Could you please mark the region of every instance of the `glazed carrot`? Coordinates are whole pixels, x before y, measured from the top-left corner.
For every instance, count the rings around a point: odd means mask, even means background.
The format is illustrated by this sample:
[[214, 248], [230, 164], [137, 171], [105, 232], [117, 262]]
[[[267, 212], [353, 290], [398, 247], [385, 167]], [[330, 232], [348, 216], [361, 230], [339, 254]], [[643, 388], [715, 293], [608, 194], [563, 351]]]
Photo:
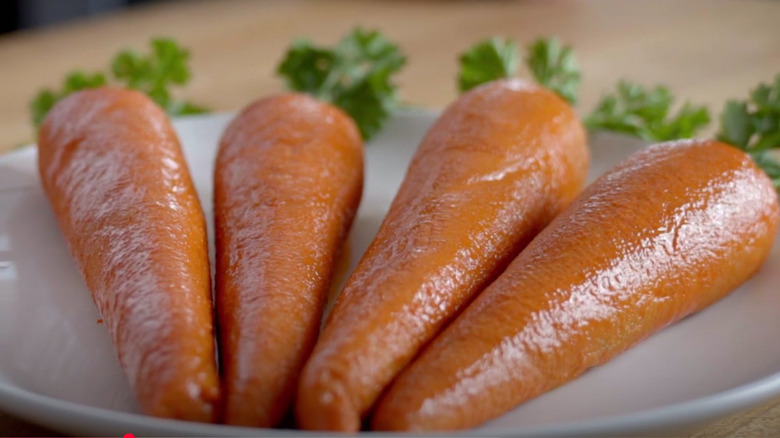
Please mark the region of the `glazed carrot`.
[[215, 215], [217, 254], [216, 279], [221, 363], [223, 367], [225, 407], [224, 420], [231, 424], [264, 427], [275, 426], [288, 411], [299, 373], [315, 342], [338, 254], [354, 217], [362, 192], [363, 166], [362, 140], [354, 122], [338, 108], [302, 94], [284, 94], [260, 100], [244, 109], [226, 130], [220, 144], [215, 173]]
[[354, 431], [385, 386], [439, 330], [504, 268], [525, 244], [580, 192], [586, 173], [588, 156], [584, 131], [572, 109], [553, 92], [517, 79], [490, 83], [464, 94], [442, 114], [423, 140], [410, 165], [408, 172], [375, 238], [339, 296], [312, 355], [304, 369], [298, 389], [297, 420], [306, 429]]
[[600, 178], [554, 220], [470, 306], [399, 376], [379, 403], [372, 424], [378, 430], [440, 430], [472, 427], [498, 416], [529, 399], [577, 377], [588, 368], [602, 364], [663, 327], [705, 307], [729, 293], [756, 272], [770, 252], [778, 226], [778, 200], [770, 180], [742, 151], [715, 141], [687, 141], [661, 144], [640, 151]]
[[164, 112], [145, 96], [137, 92], [113, 88], [101, 88], [77, 93], [58, 103], [44, 121], [39, 135], [38, 154], [41, 180], [62, 232], [113, 341], [122, 367], [144, 412], [152, 415], [194, 421], [214, 421], [218, 413], [219, 383], [216, 367], [206, 227], [203, 213], [177, 138]]

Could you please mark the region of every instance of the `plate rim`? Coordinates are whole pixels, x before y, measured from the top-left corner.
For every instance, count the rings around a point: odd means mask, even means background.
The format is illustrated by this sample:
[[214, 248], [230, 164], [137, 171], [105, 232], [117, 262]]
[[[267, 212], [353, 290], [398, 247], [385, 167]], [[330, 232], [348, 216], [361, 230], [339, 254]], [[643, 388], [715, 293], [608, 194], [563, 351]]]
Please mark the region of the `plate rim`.
[[[691, 423], [692, 418], [702, 423], [729, 413], [735, 413], [777, 396], [780, 391], [780, 371], [760, 379], [720, 392], [686, 401], [626, 414], [606, 416], [584, 421], [571, 421], [527, 428], [505, 428], [486, 430], [478, 428], [470, 430], [426, 433], [425, 436], [442, 436], [463, 435], [479, 437], [488, 437], [497, 435], [518, 437], [611, 434], [626, 433], [639, 428], [651, 428], [659, 425], [675, 427], [679, 425]], [[159, 418], [133, 413], [86, 405], [36, 393], [0, 380], [0, 406], [5, 412], [51, 428], [53, 423], [30, 415], [12, 402], [22, 402], [21, 406], [43, 407], [54, 416], [69, 416], [73, 421], [98, 420], [102, 423], [110, 422], [112, 430], [126, 426], [129, 432], [138, 432], [132, 429], [153, 430], [158, 434], [179, 434], [184, 433], [202, 436], [343, 436], [343, 433], [310, 431], [293, 429], [253, 428], [209, 423], [199, 423]], [[378, 436], [415, 436], [412, 432], [361, 431], [359, 435]], [[69, 427], [59, 430], [72, 431]], [[105, 428], [101, 423], [98, 428]]]

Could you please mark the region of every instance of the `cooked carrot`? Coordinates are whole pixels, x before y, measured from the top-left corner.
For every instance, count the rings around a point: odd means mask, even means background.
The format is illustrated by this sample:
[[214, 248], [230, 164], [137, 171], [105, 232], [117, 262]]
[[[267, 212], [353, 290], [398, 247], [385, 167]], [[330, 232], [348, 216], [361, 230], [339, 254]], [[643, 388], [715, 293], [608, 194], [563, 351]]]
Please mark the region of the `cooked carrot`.
[[58, 103], [41, 126], [38, 145], [39, 169], [42, 183], [61, 229], [116, 348], [121, 365], [143, 411], [151, 415], [196, 421], [214, 421], [218, 412], [219, 384], [216, 366], [206, 227], [203, 213], [177, 138], [164, 112], [145, 96], [137, 92], [113, 88], [103, 88], [79, 92]]
[[551, 91], [516, 79], [487, 84], [468, 92], [446, 110], [424, 138], [411, 163], [407, 175], [377, 235], [340, 294], [300, 379], [296, 409], [298, 424], [307, 429], [355, 431], [382, 390], [412, 358], [469, 300], [495, 278], [528, 241], [580, 192], [586, 173], [588, 156], [584, 131], [572, 109]]
[[242, 111], [224, 133], [217, 158], [215, 177], [215, 213], [217, 256], [216, 278], [221, 363], [223, 367], [225, 407], [224, 420], [231, 424], [264, 427], [277, 426], [289, 409], [300, 371], [315, 342], [338, 254], [355, 214], [362, 192], [363, 168], [362, 139], [352, 119], [335, 107], [302, 94], [284, 94], [257, 101]]
[[778, 201], [771, 182], [742, 151], [714, 141], [687, 141], [657, 145], [639, 152], [597, 180], [528, 245], [500, 277], [483, 292], [398, 378], [379, 402], [372, 424], [378, 430], [441, 430], [473, 427], [500, 415], [531, 398], [571, 380], [589, 368], [604, 363], [656, 331], [720, 299], [755, 273], [770, 252], [778, 226]]

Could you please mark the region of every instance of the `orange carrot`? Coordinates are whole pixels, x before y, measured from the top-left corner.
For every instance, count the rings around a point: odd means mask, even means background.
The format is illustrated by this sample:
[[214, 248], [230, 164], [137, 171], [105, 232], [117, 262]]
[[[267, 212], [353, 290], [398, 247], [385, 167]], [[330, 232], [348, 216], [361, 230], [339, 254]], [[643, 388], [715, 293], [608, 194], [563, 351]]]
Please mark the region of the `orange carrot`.
[[339, 296], [300, 379], [296, 408], [299, 425], [307, 429], [355, 431], [383, 389], [412, 358], [455, 314], [504, 269], [510, 260], [581, 190], [586, 174], [588, 156], [584, 130], [571, 108], [553, 92], [516, 79], [490, 83], [464, 94], [445, 111], [424, 138], [409, 167], [407, 175], [377, 235]]
[[143, 411], [151, 415], [196, 421], [215, 421], [218, 413], [219, 384], [216, 366], [206, 227], [203, 213], [177, 138], [164, 112], [145, 96], [137, 92], [113, 88], [101, 88], [76, 93], [56, 105], [42, 125], [38, 145], [39, 169], [42, 183], [60, 227], [114, 343], [122, 366]]
[[220, 144], [215, 173], [215, 212], [217, 255], [216, 279], [220, 338], [220, 355], [224, 379], [225, 421], [230, 424], [264, 427], [276, 426], [289, 409], [299, 373], [315, 342], [339, 250], [351, 224], [361, 197], [363, 174], [362, 140], [354, 122], [338, 108], [302, 94], [284, 94], [260, 100], [244, 109], [226, 130]]

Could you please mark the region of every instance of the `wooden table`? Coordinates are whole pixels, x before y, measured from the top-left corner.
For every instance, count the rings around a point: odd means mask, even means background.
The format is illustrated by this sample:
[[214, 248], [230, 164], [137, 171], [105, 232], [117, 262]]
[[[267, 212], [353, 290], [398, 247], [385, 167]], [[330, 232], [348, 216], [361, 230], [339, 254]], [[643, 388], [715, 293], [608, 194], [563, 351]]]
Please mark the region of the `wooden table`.
[[[272, 72], [292, 38], [307, 35], [320, 43], [332, 43], [355, 24], [379, 29], [401, 45], [410, 61], [400, 80], [405, 101], [439, 109], [455, 96], [456, 54], [478, 39], [495, 34], [509, 36], [524, 44], [541, 35], [557, 35], [574, 45], [584, 74], [579, 112], [589, 111], [603, 92], [612, 88], [620, 77], [646, 84], [666, 83], [679, 97], [708, 105], [718, 113], [727, 98], [744, 96], [748, 89], [780, 72], [780, 2], [751, 0], [696, 0], [504, 1], [234, 1], [230, 2], [182, 1], [151, 5], [51, 28], [0, 36], [0, 152], [33, 141], [33, 130], [29, 122], [28, 103], [39, 88], [58, 85], [65, 72], [77, 68], [89, 70], [105, 68], [110, 57], [122, 47], [146, 48], [150, 36], [171, 35], [191, 50], [194, 79], [185, 91], [187, 98], [217, 110], [236, 110], [253, 98], [279, 90], [282, 82]], [[746, 412], [727, 418], [690, 436], [780, 437], [780, 398]], [[54, 434], [0, 413], [0, 435]]]

